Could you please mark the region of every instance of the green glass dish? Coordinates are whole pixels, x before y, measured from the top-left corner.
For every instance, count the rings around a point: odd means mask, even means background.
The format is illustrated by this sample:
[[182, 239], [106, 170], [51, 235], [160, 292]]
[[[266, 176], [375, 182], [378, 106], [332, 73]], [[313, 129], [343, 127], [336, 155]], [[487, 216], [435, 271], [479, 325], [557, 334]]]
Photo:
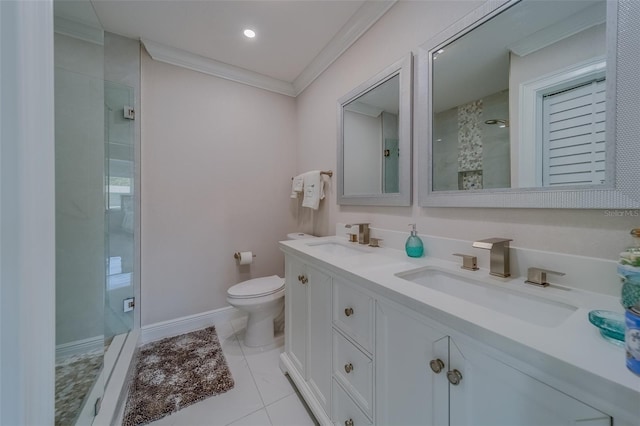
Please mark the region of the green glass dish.
[[623, 314], [610, 311], [600, 310], [594, 310], [589, 312], [588, 317], [590, 322], [594, 325], [599, 328], [601, 336], [606, 340], [619, 346], [624, 346], [625, 330], [624, 316]]

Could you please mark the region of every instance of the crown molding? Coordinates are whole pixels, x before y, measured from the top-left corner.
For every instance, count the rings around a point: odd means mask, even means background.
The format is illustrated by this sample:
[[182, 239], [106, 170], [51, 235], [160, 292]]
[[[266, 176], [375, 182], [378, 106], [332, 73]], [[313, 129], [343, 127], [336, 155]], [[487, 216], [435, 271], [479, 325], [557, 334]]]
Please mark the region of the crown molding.
[[189, 69], [195, 71], [215, 76], [288, 96], [295, 97], [296, 95], [292, 84], [284, 81], [208, 58], [188, 52], [184, 50], [163, 45], [146, 39], [141, 39], [144, 46], [153, 59], [159, 61]]
[[103, 30], [83, 23], [58, 16], [54, 16], [54, 32], [99, 45], [104, 45], [104, 32]]
[[554, 24], [540, 30], [526, 38], [509, 46], [507, 48], [517, 55], [521, 57], [528, 55], [587, 29], [605, 22], [606, 11], [604, 3], [600, 4], [598, 3], [573, 16]]
[[259, 88], [288, 96], [295, 97], [303, 91], [343, 53], [393, 6], [397, 0], [367, 0], [349, 19], [341, 29], [292, 83], [277, 79], [255, 72], [191, 53], [184, 50], [163, 45], [147, 39], [141, 40], [146, 49], [153, 59], [159, 61]]
[[374, 24], [398, 1], [396, 0], [367, 0], [349, 19], [341, 29], [302, 72], [293, 82], [296, 96], [300, 94], [355, 42]]

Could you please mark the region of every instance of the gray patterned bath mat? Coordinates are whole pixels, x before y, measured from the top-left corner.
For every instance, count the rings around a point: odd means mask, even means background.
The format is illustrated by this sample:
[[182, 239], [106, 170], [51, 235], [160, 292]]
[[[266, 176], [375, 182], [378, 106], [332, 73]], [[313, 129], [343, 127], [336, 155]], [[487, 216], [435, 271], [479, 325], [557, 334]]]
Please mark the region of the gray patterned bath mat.
[[145, 425], [211, 396], [226, 392], [235, 386], [224, 356], [214, 326], [205, 329], [150, 343], [141, 347], [138, 355], [136, 373], [131, 383], [122, 426]]

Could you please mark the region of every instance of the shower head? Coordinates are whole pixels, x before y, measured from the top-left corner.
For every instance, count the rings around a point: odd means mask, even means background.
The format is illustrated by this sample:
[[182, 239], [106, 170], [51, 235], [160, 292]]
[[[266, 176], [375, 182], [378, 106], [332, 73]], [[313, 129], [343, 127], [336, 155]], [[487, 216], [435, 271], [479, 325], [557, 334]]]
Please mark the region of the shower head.
[[500, 126], [498, 127], [509, 127], [509, 122], [508, 120], [500, 119], [489, 119], [484, 122], [485, 124], [492, 125], [499, 124]]

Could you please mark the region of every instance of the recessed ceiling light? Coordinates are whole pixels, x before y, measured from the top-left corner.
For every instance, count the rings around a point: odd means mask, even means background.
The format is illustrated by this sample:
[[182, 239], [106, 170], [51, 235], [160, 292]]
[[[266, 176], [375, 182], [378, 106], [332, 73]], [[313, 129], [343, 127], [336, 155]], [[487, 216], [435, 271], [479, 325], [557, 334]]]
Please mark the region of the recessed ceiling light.
[[256, 34], [253, 30], [249, 29], [245, 29], [244, 31], [244, 35], [248, 38], [253, 38], [257, 35]]

